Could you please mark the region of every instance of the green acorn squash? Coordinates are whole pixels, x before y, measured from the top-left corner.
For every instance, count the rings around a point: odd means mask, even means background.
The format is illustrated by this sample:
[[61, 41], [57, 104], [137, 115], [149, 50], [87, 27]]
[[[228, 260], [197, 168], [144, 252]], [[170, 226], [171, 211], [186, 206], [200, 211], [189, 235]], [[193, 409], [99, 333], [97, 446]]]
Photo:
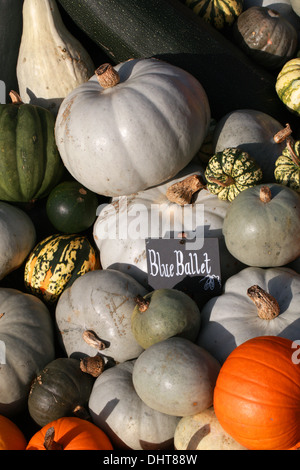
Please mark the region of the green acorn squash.
[[54, 130], [55, 119], [51, 112], [39, 106], [24, 104], [16, 93], [12, 91], [11, 96], [13, 103], [0, 105], [0, 200], [12, 202], [28, 202], [46, 196], [60, 180], [64, 172], [64, 167], [55, 143]]
[[207, 189], [212, 193], [217, 195], [220, 199], [225, 200], [232, 201], [240, 192], [261, 182], [263, 175], [261, 169], [255, 160], [247, 153], [238, 148], [228, 148], [213, 155], [206, 166], [205, 175], [207, 182]]

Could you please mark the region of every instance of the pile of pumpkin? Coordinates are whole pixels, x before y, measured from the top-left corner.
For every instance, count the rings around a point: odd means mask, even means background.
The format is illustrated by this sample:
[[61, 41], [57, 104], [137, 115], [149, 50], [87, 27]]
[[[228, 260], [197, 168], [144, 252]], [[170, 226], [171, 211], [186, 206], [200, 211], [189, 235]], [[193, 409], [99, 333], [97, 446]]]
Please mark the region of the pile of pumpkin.
[[[0, 105], [0, 305], [0, 449], [78, 449], [189, 450], [214, 449], [259, 450], [296, 449], [300, 440], [299, 419], [300, 368], [297, 349], [300, 342], [300, 140], [293, 136], [299, 115], [300, 61], [296, 56], [295, 28], [278, 14], [270, 15], [264, 6], [255, 10], [255, 15], [268, 15], [288, 28], [293, 39], [276, 64], [270, 61], [269, 68], [282, 68], [276, 82], [276, 106], [284, 104], [292, 126], [263, 111], [249, 108], [234, 109], [217, 119], [211, 115], [210, 96], [197, 78], [182, 68], [157, 58], [136, 58], [113, 65], [106, 63], [95, 70], [92, 59], [78, 40], [67, 31], [55, 0], [22, 0], [23, 32], [17, 63], [18, 92], [10, 92], [12, 103]], [[199, 205], [204, 208], [204, 236], [218, 239], [223, 290], [219, 296], [199, 293], [194, 285], [189, 293], [176, 289], [150, 289], [145, 248], [147, 233], [132, 236], [132, 227], [138, 227], [140, 218], [135, 208], [142, 207], [150, 216], [152, 207], [163, 206], [162, 219], [181, 221], [182, 207]], [[240, 35], [251, 8], [238, 9], [242, 2], [226, 1], [236, 5], [234, 20], [228, 21]], [[227, 2], [215, 1], [182, 2], [200, 12], [200, 7]], [[49, 54], [40, 51], [47, 38]], [[73, 2], [60, 1], [66, 8]], [[220, 29], [220, 17], [213, 26]], [[39, 18], [39, 28], [31, 28]], [[57, 72], [57, 84], [52, 75]]]

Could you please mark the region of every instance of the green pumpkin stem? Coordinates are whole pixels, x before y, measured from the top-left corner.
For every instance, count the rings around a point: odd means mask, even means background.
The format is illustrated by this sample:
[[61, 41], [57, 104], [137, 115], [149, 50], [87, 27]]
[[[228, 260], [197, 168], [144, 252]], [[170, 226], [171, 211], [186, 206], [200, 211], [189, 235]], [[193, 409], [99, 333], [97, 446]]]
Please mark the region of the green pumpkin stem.
[[44, 446], [46, 450], [64, 450], [62, 445], [54, 440], [55, 435], [55, 431], [54, 427], [50, 427], [47, 431], [45, 435], [44, 442]]
[[177, 204], [181, 206], [188, 204], [192, 202], [193, 195], [200, 190], [205, 188], [206, 186], [202, 179], [200, 175], [194, 174], [180, 181], [175, 183], [168, 188], [166, 192], [166, 196], [169, 201]]
[[120, 77], [117, 71], [113, 68], [111, 64], [107, 63], [105, 63], [98, 67], [95, 72], [98, 81], [102, 88], [107, 89], [105, 88], [110, 88], [116, 86], [120, 81]]
[[266, 320], [272, 320], [278, 316], [280, 312], [280, 308], [278, 303], [276, 299], [271, 295], [259, 286], [257, 285], [253, 285], [247, 290], [247, 294], [252, 301], [253, 301], [257, 308], [259, 318]]
[[140, 295], [137, 295], [134, 299], [138, 306], [140, 312], [144, 312], [148, 309], [150, 302], [150, 300], [146, 299]]

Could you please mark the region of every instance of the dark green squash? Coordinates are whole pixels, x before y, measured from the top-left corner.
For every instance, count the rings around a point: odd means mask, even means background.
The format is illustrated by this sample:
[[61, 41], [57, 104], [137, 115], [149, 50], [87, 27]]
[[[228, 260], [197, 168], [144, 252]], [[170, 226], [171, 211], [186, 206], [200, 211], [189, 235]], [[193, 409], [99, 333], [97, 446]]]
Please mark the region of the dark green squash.
[[132, 58], [143, 58], [156, 57], [186, 70], [197, 78], [207, 93], [213, 118], [218, 119], [234, 109], [250, 108], [260, 110], [286, 122], [289, 114], [283, 105], [278, 100], [274, 87], [274, 77], [262, 68], [257, 66], [237, 47], [222, 34], [206, 22], [185, 5], [177, 0], [92, 0], [59, 0], [60, 4], [74, 21], [111, 59], [116, 64]]
[[[5, 85], [1, 84], [0, 101], [2, 104], [9, 101], [9, 93], [12, 89], [18, 91], [18, 85], [16, 71], [17, 62], [22, 32], [22, 16], [23, 0], [0, 0], [0, 79]], [[4, 86], [5, 92], [3, 93], [3, 88]], [[5, 102], [3, 100], [5, 94]]]
[[46, 365], [37, 375], [32, 383], [28, 399], [28, 408], [30, 416], [39, 426], [43, 426], [54, 420], [67, 416], [84, 416], [84, 411], [88, 416], [87, 405], [94, 382], [94, 378], [80, 369], [80, 360], [72, 358], [58, 358]]
[[48, 197], [46, 207], [47, 214], [50, 221], [57, 230], [64, 233], [76, 233], [81, 232], [91, 227], [95, 220], [98, 204], [98, 199], [97, 195], [81, 185], [78, 181], [65, 181], [54, 187]]
[[63, 291], [68, 287], [70, 287], [77, 278], [89, 271], [100, 268], [99, 258], [98, 254], [86, 236], [73, 234], [54, 234], [39, 242], [31, 252], [26, 262], [24, 270], [24, 281], [26, 289], [31, 293], [39, 297], [50, 305], [55, 303]]
[[55, 119], [51, 112], [42, 107], [23, 103], [17, 93], [10, 93], [14, 103], [0, 104], [0, 200], [12, 202], [29, 202], [46, 196], [60, 180], [64, 172], [64, 167], [55, 142], [54, 131]]

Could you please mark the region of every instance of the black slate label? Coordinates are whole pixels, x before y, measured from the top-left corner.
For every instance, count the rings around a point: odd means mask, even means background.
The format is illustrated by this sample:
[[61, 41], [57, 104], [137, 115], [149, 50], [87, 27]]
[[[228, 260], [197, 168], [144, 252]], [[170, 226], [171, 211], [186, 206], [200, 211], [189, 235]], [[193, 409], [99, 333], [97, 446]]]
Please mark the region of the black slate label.
[[218, 238], [205, 238], [201, 248], [199, 249], [190, 249], [192, 245], [183, 238], [175, 239], [176, 238], [166, 239], [146, 239], [146, 250], [148, 273], [148, 283], [153, 289], [166, 288], [174, 288], [185, 291], [192, 297], [201, 297], [206, 298], [221, 294], [221, 278], [219, 252], [219, 243]]

